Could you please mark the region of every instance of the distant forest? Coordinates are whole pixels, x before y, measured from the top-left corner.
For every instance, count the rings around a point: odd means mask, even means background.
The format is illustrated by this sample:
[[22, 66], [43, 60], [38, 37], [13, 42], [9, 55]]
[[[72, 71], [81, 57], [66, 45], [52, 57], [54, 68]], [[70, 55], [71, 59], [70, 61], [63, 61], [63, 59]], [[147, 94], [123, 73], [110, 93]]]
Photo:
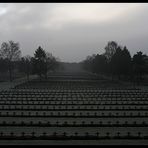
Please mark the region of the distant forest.
[[34, 74], [35, 74], [39, 75], [40, 79], [45, 78], [47, 78], [48, 72], [53, 71], [58, 68], [59, 64], [59, 63], [58, 59], [54, 57], [51, 53], [47, 52], [39, 46], [35, 51], [34, 54], [33, 58], [29, 55], [22, 57], [21, 56], [21, 52], [19, 43], [15, 43], [14, 41], [10, 41], [8, 42], [4, 42], [1, 44], [0, 53], [0, 67], [1, 81], [3, 81], [9, 78], [10, 81], [13, 81], [13, 79], [26, 75], [26, 76], [29, 81], [29, 75]]
[[[78, 69], [82, 68], [86, 71], [94, 73], [100, 75], [108, 76], [112, 78], [112, 79], [116, 79], [140, 83], [148, 73], [148, 56], [144, 54], [140, 51], [136, 53], [131, 57], [130, 53], [126, 46], [123, 47], [119, 45], [114, 41], [109, 41], [105, 47], [105, 50], [103, 54], [94, 54], [90, 56], [87, 56], [86, 59], [79, 63], [73, 63], [71, 68]], [[26, 76], [29, 81], [29, 75], [37, 74], [40, 78], [40, 80], [44, 78], [46, 79], [48, 75], [48, 73], [53, 72], [57, 70], [62, 70], [64, 69], [63, 65], [65, 65], [65, 67], [68, 67], [68, 63], [60, 62], [60, 60], [52, 55], [52, 53], [46, 52], [43, 48], [39, 46], [35, 51], [33, 56], [28, 55], [23, 57], [21, 56], [21, 52], [19, 43], [12, 41], [8, 41], [10, 42], [4, 42], [1, 44], [0, 51], [0, 81], [4, 81], [8, 79], [8, 77], [11, 82], [14, 78]], [[79, 66], [76, 66], [76, 64], [79, 65]]]
[[145, 77], [148, 73], [148, 56], [144, 54], [140, 51], [134, 54], [132, 58], [131, 55], [129, 51], [126, 46], [123, 47], [119, 45], [114, 41], [109, 41], [111, 42], [108, 42], [104, 49], [105, 49], [105, 52], [102, 54], [96, 54], [98, 55], [93, 54], [92, 56], [88, 56], [82, 63], [84, 69], [91, 72], [98, 74], [100, 74], [113, 77], [112, 78], [112, 79], [116, 79], [128, 81], [135, 82], [138, 84], [143, 80], [144, 80], [144, 75]]

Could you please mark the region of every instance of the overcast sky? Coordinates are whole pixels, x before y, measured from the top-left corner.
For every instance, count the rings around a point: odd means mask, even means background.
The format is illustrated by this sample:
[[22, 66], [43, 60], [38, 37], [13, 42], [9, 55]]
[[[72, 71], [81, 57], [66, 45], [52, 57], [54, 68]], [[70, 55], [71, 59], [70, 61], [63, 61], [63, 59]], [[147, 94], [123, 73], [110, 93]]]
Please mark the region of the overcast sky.
[[31, 3], [16, 3], [10, 4], [12, 3], [3, 4], [5, 3], [0, 3], [0, 44], [4, 41], [12, 40], [20, 43], [20, 48], [22, 52], [22, 57], [28, 54], [33, 55], [34, 51], [40, 46], [47, 51], [51, 52], [54, 56], [59, 57], [61, 61], [70, 62], [78, 62], [85, 59], [86, 56], [99, 53], [100, 54], [104, 52], [104, 48], [108, 41], [115, 41], [122, 46], [126, 45], [132, 55], [140, 50], [144, 52], [142, 53], [148, 54], [148, 3], [122, 3], [81, 3]]

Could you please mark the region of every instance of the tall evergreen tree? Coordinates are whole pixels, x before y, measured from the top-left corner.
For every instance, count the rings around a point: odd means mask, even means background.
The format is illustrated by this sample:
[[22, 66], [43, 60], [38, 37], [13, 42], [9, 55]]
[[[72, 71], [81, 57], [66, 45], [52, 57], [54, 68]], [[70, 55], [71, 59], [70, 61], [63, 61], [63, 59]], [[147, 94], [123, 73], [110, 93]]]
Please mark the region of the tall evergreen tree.
[[103, 55], [101, 55], [97, 54], [94, 59], [93, 62], [93, 71], [96, 73], [100, 74], [104, 74], [107, 70], [107, 60], [105, 56]]
[[122, 59], [122, 51], [121, 47], [118, 47], [116, 50], [116, 51], [112, 57], [111, 60], [110, 64], [111, 68], [111, 71], [112, 75], [118, 75], [119, 79], [120, 79], [120, 77], [122, 69], [121, 65]]
[[131, 63], [132, 65], [131, 61], [131, 57], [130, 53], [126, 47], [127, 46], [125, 46], [122, 51], [122, 60], [121, 64], [122, 70], [122, 74], [127, 77], [127, 76], [131, 74], [131, 70], [132, 66]]
[[46, 54], [44, 50], [39, 46], [38, 49], [36, 49], [34, 56], [34, 68], [35, 74], [36, 72], [39, 76], [41, 81], [42, 75], [46, 73]]
[[133, 57], [132, 63], [133, 65], [133, 71], [136, 77], [136, 79], [139, 83], [140, 81], [142, 78], [142, 77], [146, 72], [147, 65], [146, 64], [146, 57], [148, 56], [145, 55], [140, 51], [136, 53]]

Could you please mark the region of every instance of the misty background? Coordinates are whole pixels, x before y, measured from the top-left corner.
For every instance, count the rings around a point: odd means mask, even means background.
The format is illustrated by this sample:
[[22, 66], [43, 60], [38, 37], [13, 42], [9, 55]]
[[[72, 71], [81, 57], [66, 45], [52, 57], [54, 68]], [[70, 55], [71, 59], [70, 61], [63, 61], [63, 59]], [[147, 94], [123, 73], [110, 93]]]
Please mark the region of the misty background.
[[148, 54], [148, 41], [147, 43], [148, 33], [147, 25], [148, 23], [148, 4], [146, 3], [80, 3], [23, 3], [0, 3], [0, 44], [5, 41], [13, 40], [20, 43], [20, 49], [22, 52], [22, 56], [29, 55], [33, 56], [35, 50], [39, 45], [43, 47], [42, 48], [51, 53], [65, 62], [79, 62], [85, 59], [86, 56], [99, 53], [100, 54], [104, 52], [104, 48], [107, 42], [111, 40], [117, 41], [121, 45], [126, 45], [132, 55], [138, 51], [142, 51], [144, 54]]

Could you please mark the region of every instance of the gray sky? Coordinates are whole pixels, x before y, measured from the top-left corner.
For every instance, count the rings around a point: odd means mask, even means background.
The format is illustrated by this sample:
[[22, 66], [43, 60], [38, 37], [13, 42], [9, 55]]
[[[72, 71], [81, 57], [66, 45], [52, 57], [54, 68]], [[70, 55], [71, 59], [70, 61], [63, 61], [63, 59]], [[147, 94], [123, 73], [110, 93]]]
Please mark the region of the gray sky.
[[51, 52], [54, 56], [59, 57], [61, 61], [70, 62], [78, 62], [85, 59], [86, 56], [99, 53], [100, 54], [104, 52], [104, 48], [108, 41], [115, 41], [122, 46], [126, 45], [132, 55], [140, 50], [144, 52], [142, 53], [148, 54], [148, 3], [91, 3], [34, 3], [16, 3], [10, 4], [12, 3], [3, 4], [5, 3], [0, 3], [0, 44], [4, 41], [12, 40], [20, 43], [21, 50], [23, 56], [28, 54], [32, 55], [39, 45], [43, 47], [47, 51]]

